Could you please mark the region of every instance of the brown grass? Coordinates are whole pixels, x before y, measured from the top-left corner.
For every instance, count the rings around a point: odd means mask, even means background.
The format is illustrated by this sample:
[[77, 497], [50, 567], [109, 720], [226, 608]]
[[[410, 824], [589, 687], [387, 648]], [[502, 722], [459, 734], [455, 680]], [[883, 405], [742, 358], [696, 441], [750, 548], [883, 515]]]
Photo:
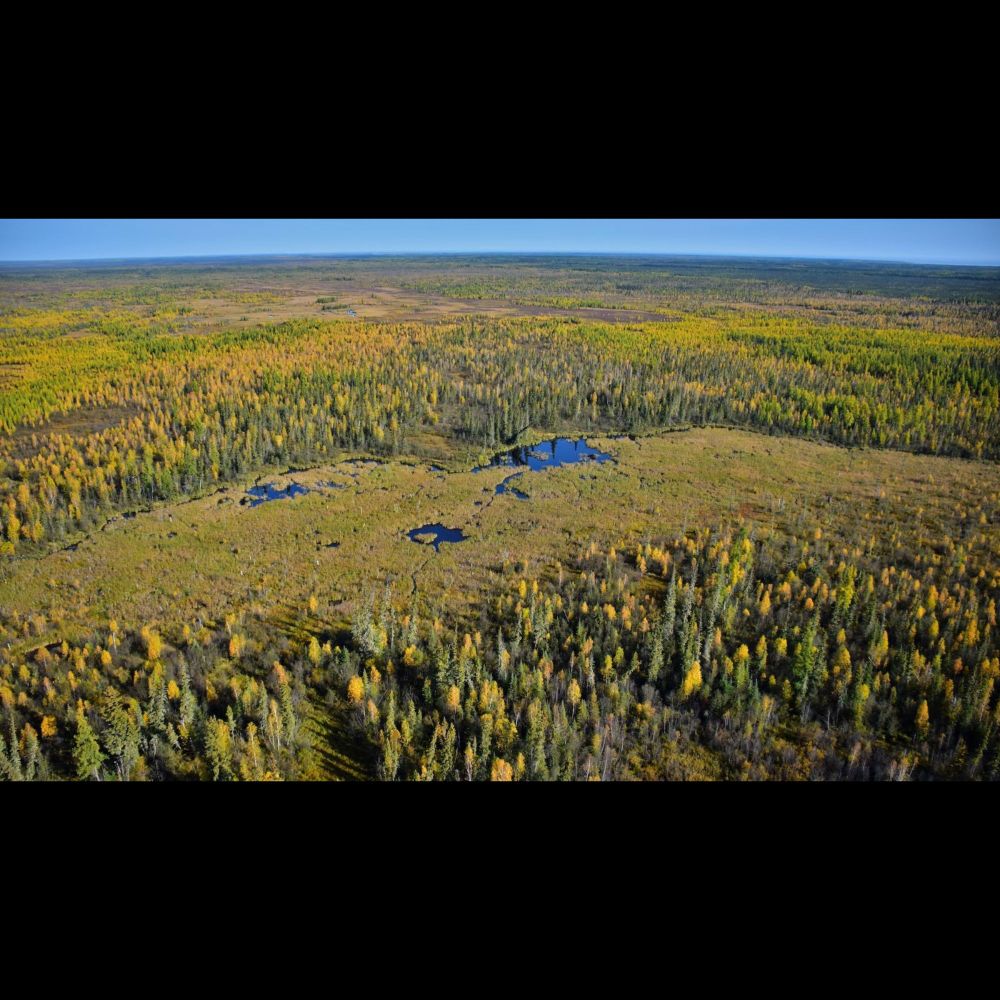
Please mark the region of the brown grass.
[[[411, 458], [366, 464], [338, 463], [303, 472], [261, 476], [281, 487], [293, 480], [311, 488], [331, 479], [345, 486], [251, 507], [239, 504], [245, 490], [232, 487], [198, 500], [164, 506], [131, 519], [117, 518], [72, 550], [16, 560], [7, 580], [0, 584], [0, 604], [27, 613], [68, 608], [67, 622], [102, 623], [112, 614], [133, 622], [180, 623], [218, 615], [231, 608], [258, 609], [262, 615], [304, 606], [310, 592], [320, 596], [330, 627], [345, 625], [357, 596], [390, 580], [400, 597], [418, 589], [428, 609], [440, 600], [460, 615], [471, 612], [482, 591], [494, 585], [505, 564], [526, 560], [536, 573], [573, 558], [588, 542], [622, 545], [744, 517], [751, 525], [796, 534], [822, 526], [825, 546], [847, 546], [874, 535], [892, 558], [904, 560], [909, 538], [959, 532], [955, 504], [973, 504], [1000, 488], [1000, 469], [994, 464], [891, 452], [851, 450], [793, 439], [722, 429], [702, 429], [637, 439], [591, 439], [617, 457], [615, 465], [577, 465], [525, 475], [517, 485], [530, 495], [528, 502], [493, 492], [510, 470], [432, 472], [429, 461]], [[434, 549], [409, 541], [405, 532], [428, 521], [464, 529], [469, 540]], [[459, 454], [451, 453], [449, 468], [463, 469]]]

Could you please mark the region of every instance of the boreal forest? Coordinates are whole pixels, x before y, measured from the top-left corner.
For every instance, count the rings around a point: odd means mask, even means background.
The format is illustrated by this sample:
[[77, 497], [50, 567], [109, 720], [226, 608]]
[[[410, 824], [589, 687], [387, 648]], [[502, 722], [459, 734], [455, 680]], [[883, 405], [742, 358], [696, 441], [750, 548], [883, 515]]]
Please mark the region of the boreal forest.
[[458, 255], [413, 257], [316, 257], [0, 265], [0, 781], [281, 781], [992, 780], [1000, 777], [1000, 268], [682, 257]]

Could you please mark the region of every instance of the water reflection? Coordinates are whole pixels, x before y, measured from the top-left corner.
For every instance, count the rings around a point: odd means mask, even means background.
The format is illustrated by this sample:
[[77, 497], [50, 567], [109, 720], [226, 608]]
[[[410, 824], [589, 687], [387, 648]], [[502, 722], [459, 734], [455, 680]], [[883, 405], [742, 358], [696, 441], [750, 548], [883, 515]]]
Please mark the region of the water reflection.
[[249, 503], [249, 507], [255, 507], [270, 501], [290, 498], [308, 493], [310, 489], [292, 481], [284, 490], [276, 489], [273, 483], [264, 484], [252, 487], [247, 490], [247, 494], [253, 498]]
[[[558, 437], [535, 445], [519, 447], [498, 455], [487, 465], [473, 468], [473, 472], [479, 472], [489, 468], [527, 466], [528, 471], [536, 471], [584, 462], [602, 463], [614, 460], [612, 455], [589, 446], [584, 438], [576, 439]], [[527, 494], [511, 485], [512, 481], [523, 475], [523, 471], [506, 478], [496, 487], [496, 494], [509, 493], [522, 500], [530, 499]]]
[[[410, 530], [407, 534], [411, 541], [433, 545], [435, 551], [439, 551], [440, 544], [444, 542], [456, 543], [467, 539], [461, 529], [448, 528], [438, 522], [433, 524], [426, 524], [420, 527]], [[433, 536], [426, 539], [419, 536]]]

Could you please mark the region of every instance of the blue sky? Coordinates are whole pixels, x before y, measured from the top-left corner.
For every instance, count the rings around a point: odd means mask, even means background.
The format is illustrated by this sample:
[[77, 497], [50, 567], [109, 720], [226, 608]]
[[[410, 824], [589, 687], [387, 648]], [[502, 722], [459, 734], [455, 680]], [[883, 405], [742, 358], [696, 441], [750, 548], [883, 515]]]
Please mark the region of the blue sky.
[[937, 263], [1000, 264], [1000, 220], [846, 220], [687, 219], [683, 220], [540, 219], [324, 220], [178, 220], [36, 220], [0, 220], [0, 260], [55, 260], [275, 253], [393, 253], [506, 251], [707, 254], [837, 258]]

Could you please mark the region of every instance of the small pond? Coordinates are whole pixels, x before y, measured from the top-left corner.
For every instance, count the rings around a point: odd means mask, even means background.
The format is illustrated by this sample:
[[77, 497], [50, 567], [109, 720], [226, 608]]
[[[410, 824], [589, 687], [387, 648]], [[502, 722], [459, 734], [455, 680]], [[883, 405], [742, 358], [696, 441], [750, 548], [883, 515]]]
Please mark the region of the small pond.
[[[461, 529], [448, 528], [439, 523], [425, 525], [411, 530], [407, 534], [411, 541], [433, 545], [435, 551], [439, 551], [440, 544], [444, 542], [455, 543], [466, 540], [466, 536]], [[434, 536], [425, 540], [418, 536]]]
[[[526, 466], [531, 472], [583, 462], [614, 462], [612, 455], [589, 446], [583, 438], [576, 440], [558, 437], [535, 445], [519, 447], [496, 456], [488, 466], [474, 467], [473, 472], [479, 472], [489, 468]], [[503, 480], [496, 488], [496, 494], [509, 493], [522, 500], [530, 499], [527, 494], [511, 485], [512, 481], [523, 475], [523, 470]]]
[[488, 468], [503, 467], [528, 466], [529, 470], [535, 471], [588, 461], [595, 461], [601, 463], [614, 460], [611, 455], [589, 446], [583, 437], [576, 441], [568, 438], [558, 438], [532, 445], [515, 448], [496, 456], [489, 465], [473, 468], [474, 473]]
[[497, 486], [495, 490], [495, 494], [500, 494], [509, 493], [522, 500], [526, 500], [530, 499], [529, 495], [512, 485], [512, 481], [521, 477], [524, 473], [515, 473], [501, 481]]
[[247, 494], [253, 498], [249, 503], [249, 507], [255, 507], [270, 501], [290, 498], [310, 492], [308, 488], [292, 481], [284, 490], [276, 489], [273, 483], [255, 486], [248, 489]]

